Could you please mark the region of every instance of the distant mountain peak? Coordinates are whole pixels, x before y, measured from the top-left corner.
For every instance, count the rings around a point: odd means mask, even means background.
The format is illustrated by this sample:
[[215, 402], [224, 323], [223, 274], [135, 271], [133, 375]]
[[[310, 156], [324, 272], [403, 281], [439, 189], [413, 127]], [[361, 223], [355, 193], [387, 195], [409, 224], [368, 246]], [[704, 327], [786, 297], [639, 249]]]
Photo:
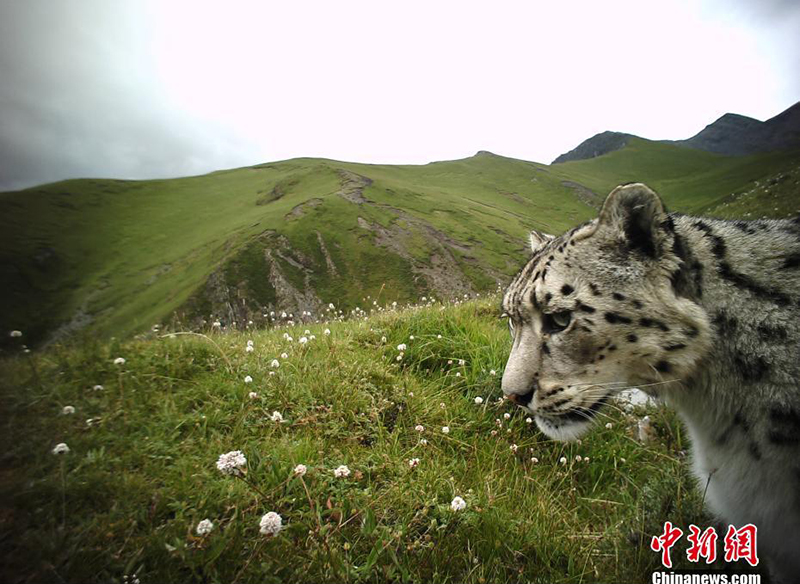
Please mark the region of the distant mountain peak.
[[[781, 113], [764, 122], [737, 113], [726, 113], [692, 137], [684, 140], [661, 142], [727, 155], [745, 155], [757, 153], [800, 148], [800, 101]], [[617, 132], [606, 131], [596, 135], [583, 142], [579, 146], [555, 159], [553, 164], [575, 160], [591, 159], [625, 147], [633, 135]]]
[[606, 131], [595, 135], [581, 143], [574, 149], [556, 158], [553, 162], [554, 164], [577, 160], [591, 159], [625, 147], [634, 135], [623, 133], [610, 131]]

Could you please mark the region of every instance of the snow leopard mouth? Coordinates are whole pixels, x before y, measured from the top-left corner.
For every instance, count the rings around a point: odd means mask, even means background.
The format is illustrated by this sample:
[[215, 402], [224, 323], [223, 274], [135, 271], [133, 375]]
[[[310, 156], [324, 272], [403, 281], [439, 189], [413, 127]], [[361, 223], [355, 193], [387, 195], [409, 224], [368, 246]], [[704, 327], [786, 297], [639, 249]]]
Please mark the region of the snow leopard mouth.
[[575, 407], [558, 414], [549, 413], [545, 414], [537, 413], [535, 417], [538, 426], [547, 436], [556, 440], [565, 441], [575, 440], [585, 433], [593, 423], [598, 412], [610, 397], [606, 395], [587, 407]]

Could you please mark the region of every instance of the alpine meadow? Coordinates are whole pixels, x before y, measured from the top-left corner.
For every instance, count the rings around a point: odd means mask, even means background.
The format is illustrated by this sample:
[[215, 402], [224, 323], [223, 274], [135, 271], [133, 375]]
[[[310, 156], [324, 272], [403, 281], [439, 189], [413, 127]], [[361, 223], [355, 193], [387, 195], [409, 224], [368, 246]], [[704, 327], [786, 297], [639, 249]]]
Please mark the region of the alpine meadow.
[[[301, 158], [185, 178], [139, 181], [100, 179], [69, 180], [0, 195], [0, 260], [2, 439], [0, 578], [3, 582], [644, 582], [662, 562], [649, 546], [667, 520], [682, 528], [714, 525], [686, 462], [691, 448], [678, 416], [654, 402], [616, 400], [605, 407], [595, 428], [581, 440], [567, 444], [547, 439], [524, 413], [504, 399], [499, 383], [511, 345], [498, 294], [528, 257], [529, 230], [558, 234], [596, 216], [605, 196], [620, 183], [643, 182], [660, 194], [670, 211], [732, 219], [785, 218], [800, 214], [800, 146], [796, 105], [787, 110], [790, 141], [732, 156], [705, 142], [669, 143], [628, 136], [598, 135], [553, 165], [529, 162], [482, 151], [469, 158], [417, 166], [379, 165]], [[672, 550], [675, 568], [698, 568], [686, 559], [682, 542]], [[730, 573], [752, 568], [719, 559], [713, 568]], [[726, 121], [703, 131], [719, 145]]]

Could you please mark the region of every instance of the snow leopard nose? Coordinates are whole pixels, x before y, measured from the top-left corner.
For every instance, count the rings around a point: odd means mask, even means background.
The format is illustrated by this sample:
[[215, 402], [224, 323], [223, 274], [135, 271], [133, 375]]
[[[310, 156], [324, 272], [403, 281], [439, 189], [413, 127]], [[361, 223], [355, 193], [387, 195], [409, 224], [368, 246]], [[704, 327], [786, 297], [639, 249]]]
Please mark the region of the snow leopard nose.
[[530, 391], [524, 394], [510, 394], [506, 397], [514, 403], [519, 406], [524, 407], [529, 403], [530, 403], [533, 398], [535, 391], [536, 390], [532, 389]]

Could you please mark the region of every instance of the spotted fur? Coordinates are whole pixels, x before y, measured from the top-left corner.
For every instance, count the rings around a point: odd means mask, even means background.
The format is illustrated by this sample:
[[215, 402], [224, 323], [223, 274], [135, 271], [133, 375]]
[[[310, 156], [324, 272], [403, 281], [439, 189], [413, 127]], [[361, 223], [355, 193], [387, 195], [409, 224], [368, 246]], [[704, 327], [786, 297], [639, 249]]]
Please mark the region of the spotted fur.
[[693, 444], [693, 469], [712, 510], [724, 520], [740, 526], [752, 522], [759, 527], [759, 548], [771, 559], [779, 578], [791, 581], [800, 576], [800, 294], [800, 220], [726, 221], [667, 213], [659, 197], [643, 184], [632, 184], [616, 188], [607, 198], [598, 218], [557, 237], [531, 235], [533, 255], [508, 287], [502, 307], [513, 325], [513, 346], [502, 381], [503, 392], [534, 415], [540, 429], [553, 439], [572, 440], [586, 431], [607, 399], [624, 387], [639, 387], [675, 407], [686, 424]]

